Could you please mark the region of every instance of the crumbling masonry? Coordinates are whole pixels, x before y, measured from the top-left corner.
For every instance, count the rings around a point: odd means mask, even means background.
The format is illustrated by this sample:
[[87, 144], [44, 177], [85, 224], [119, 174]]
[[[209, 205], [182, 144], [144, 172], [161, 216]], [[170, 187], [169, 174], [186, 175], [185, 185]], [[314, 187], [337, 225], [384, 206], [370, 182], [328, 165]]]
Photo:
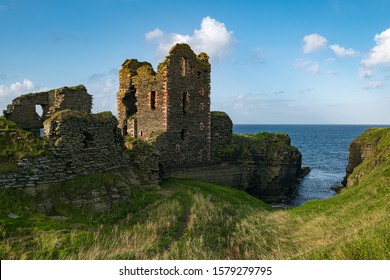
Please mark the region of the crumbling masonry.
[[[268, 202], [280, 202], [296, 184], [297, 177], [301, 174], [301, 153], [290, 145], [290, 138], [284, 134], [265, 134], [238, 136], [232, 136], [232, 121], [225, 112], [210, 112], [210, 73], [211, 69], [208, 56], [204, 53], [196, 55], [187, 44], [177, 44], [172, 48], [164, 61], [160, 64], [155, 72], [151, 64], [131, 59], [124, 62], [119, 74], [119, 90], [117, 94], [117, 119], [110, 113], [91, 114], [92, 98], [87, 92], [84, 86], [66, 87], [45, 92], [23, 95], [15, 99], [4, 112], [4, 117], [16, 123], [19, 128], [33, 132], [37, 137], [44, 132], [45, 152], [35, 158], [25, 158], [17, 160], [18, 172], [0, 174], [0, 187], [17, 187], [21, 188], [52, 184], [84, 174], [119, 171], [131, 186], [155, 187], [158, 183], [158, 179], [169, 177], [194, 178], [234, 187], [244, 190]], [[149, 142], [126, 139], [127, 143], [134, 143], [131, 152], [126, 151], [122, 135]], [[2, 131], [9, 136], [12, 131]], [[37, 111], [36, 107], [42, 107], [42, 112]]]
[[120, 73], [120, 86], [117, 95], [117, 107], [119, 127], [124, 135], [128, 135], [150, 141], [158, 137], [156, 143], [164, 164], [164, 169], [179, 166], [194, 166], [210, 160], [211, 152], [211, 125], [210, 102], [210, 65], [208, 61], [209, 57], [204, 53], [196, 55], [187, 44], [177, 44], [171, 50], [165, 61], [159, 65], [156, 73], [148, 62], [139, 62], [135, 59], [127, 60], [123, 63]]
[[34, 93], [23, 95], [13, 100], [11, 104], [7, 106], [7, 110], [4, 110], [3, 115], [9, 120], [15, 122], [20, 129], [26, 130], [31, 132], [36, 136], [42, 136], [43, 125], [44, 121], [59, 111], [67, 109], [82, 111], [87, 113], [91, 113], [92, 103], [92, 97], [83, 85], [73, 87], [65, 87], [44, 92]]
[[117, 94], [117, 114], [119, 127], [123, 134], [147, 141], [155, 146], [160, 154], [159, 171], [161, 177], [195, 178], [243, 189], [267, 201], [280, 201], [289, 190], [295, 185], [297, 177], [301, 171], [301, 155], [297, 149], [290, 146], [290, 138], [286, 135], [269, 135], [256, 141], [245, 137], [234, 140], [232, 136], [232, 121], [225, 112], [210, 112], [210, 70], [209, 57], [204, 53], [196, 55], [187, 44], [177, 44], [172, 48], [164, 61], [159, 64], [156, 73], [149, 62], [140, 62], [134, 59], [124, 61], [119, 74], [119, 90]]

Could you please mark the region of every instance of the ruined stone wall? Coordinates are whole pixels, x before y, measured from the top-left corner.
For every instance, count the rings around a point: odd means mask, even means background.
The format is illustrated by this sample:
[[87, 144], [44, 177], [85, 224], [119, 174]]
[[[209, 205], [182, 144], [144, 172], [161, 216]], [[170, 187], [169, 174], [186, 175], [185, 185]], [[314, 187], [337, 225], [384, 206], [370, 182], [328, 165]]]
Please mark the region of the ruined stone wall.
[[162, 87], [162, 77], [161, 73], [155, 73], [152, 67], [148, 65], [140, 67], [137, 71], [138, 75], [133, 78], [134, 87], [136, 88], [137, 112], [134, 120], [136, 123], [136, 129], [137, 135], [134, 136], [142, 139], [146, 139], [155, 133], [165, 130], [164, 118], [165, 110], [164, 112], [165, 104], [164, 93]]
[[137, 69], [143, 66], [148, 66], [152, 67], [150, 63], [146, 62], [140, 62], [135, 59], [128, 59], [122, 64], [122, 68], [119, 72], [119, 90], [117, 93], [117, 110], [118, 126], [124, 136], [128, 134], [134, 137], [138, 136], [137, 135], [137, 128], [135, 120], [135, 114], [137, 111], [137, 90], [134, 85], [133, 78], [138, 75]]
[[231, 143], [232, 139], [233, 129], [233, 125], [232, 121], [228, 115], [224, 112], [211, 112], [211, 145], [212, 157], [216, 157], [219, 149]]
[[[92, 105], [92, 97], [88, 94], [86, 88], [81, 85], [80, 86], [70, 87], [65, 87], [45, 92], [34, 93], [23, 95], [13, 100], [11, 104], [7, 106], [7, 110], [3, 112], [5, 117], [9, 120], [15, 122], [20, 129], [26, 130], [32, 132], [35, 136], [39, 136], [40, 131], [43, 127], [43, 122], [57, 111], [68, 109], [78, 110], [90, 113]], [[42, 114], [37, 112], [37, 106], [42, 106]]]
[[43, 128], [43, 121], [42, 116], [37, 113], [36, 109], [36, 105], [42, 106], [43, 111], [43, 115], [46, 115], [51, 104], [48, 98], [49, 93], [47, 92], [23, 95], [13, 100], [11, 104], [7, 106], [7, 110], [4, 110], [4, 117], [9, 120], [17, 124], [17, 126], [21, 129], [33, 132], [35, 132], [41, 128]]
[[197, 56], [187, 44], [177, 44], [171, 50], [165, 61], [160, 64], [156, 74], [150, 64], [145, 62], [139, 62], [133, 59], [125, 61], [120, 72], [120, 88], [117, 94], [117, 103], [119, 127], [123, 133], [149, 141], [154, 141], [161, 155], [161, 160], [165, 169], [169, 170], [176, 166], [193, 166], [210, 160], [211, 152], [210, 81], [210, 66], [207, 55], [202, 53]]
[[3, 187], [30, 187], [39, 184], [62, 181], [73, 178], [78, 175], [100, 173], [105, 171], [122, 167], [128, 167], [128, 159], [124, 155], [125, 148], [123, 144], [123, 140], [117, 127], [117, 119], [109, 112], [92, 115], [80, 111], [64, 110], [55, 114], [44, 123], [45, 128], [45, 153], [41, 156], [34, 158], [27, 158], [22, 160], [18, 163], [19, 171], [15, 173], [0, 175], [0, 185]]
[[86, 88], [82, 85], [72, 87], [65, 87], [51, 91], [49, 93], [49, 100], [54, 100], [53, 105], [49, 109], [48, 115], [44, 115], [44, 120], [48, 118], [56, 112], [68, 109], [82, 111], [87, 113], [91, 113], [92, 105], [92, 95], [88, 94]]
[[169, 55], [164, 62], [159, 65], [159, 72], [165, 71], [163, 88], [166, 89], [167, 106], [166, 113], [166, 132], [157, 138], [156, 144], [161, 154], [162, 161], [167, 175], [174, 167], [189, 166], [194, 166], [210, 161], [211, 126], [210, 111], [210, 66], [207, 55], [203, 53], [197, 56], [195, 54], [187, 44], [177, 44], [171, 50]]

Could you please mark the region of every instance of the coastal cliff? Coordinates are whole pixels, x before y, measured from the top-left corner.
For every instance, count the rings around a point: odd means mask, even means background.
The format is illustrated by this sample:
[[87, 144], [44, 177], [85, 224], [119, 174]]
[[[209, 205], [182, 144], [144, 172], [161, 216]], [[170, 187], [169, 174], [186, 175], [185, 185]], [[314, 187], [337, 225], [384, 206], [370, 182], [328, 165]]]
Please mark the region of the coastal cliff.
[[[349, 148], [349, 162], [346, 171], [346, 175], [343, 181], [343, 187], [349, 187], [358, 184], [360, 179], [364, 176], [368, 176], [370, 172], [377, 169], [387, 163], [389, 163], [390, 156], [390, 129], [378, 128], [374, 128], [368, 130], [352, 142]], [[388, 173], [390, 169], [386, 169]]]
[[[33, 202], [41, 197], [30, 198], [14, 188], [0, 189], [0, 232], [3, 238], [0, 242], [0, 259], [7, 259], [303, 259], [390, 260], [390, 219], [389, 215], [390, 185], [390, 129], [374, 129], [366, 132], [353, 142], [360, 144], [351, 149], [351, 158], [355, 163], [349, 179], [355, 178], [348, 187], [341, 190], [339, 194], [327, 199], [311, 201], [295, 208], [279, 210], [271, 207], [243, 191], [198, 180], [171, 178], [160, 183], [160, 188], [131, 188], [131, 193], [122, 197], [115, 206], [111, 198], [126, 192], [127, 186], [123, 184], [121, 177], [106, 174], [101, 176], [89, 175], [62, 182], [52, 193], [53, 208], [49, 213], [39, 213], [41, 206]], [[261, 134], [250, 136], [233, 136], [230, 145], [219, 151], [226, 156], [241, 155], [234, 144], [258, 138], [255, 142], [261, 147], [260, 143], [267, 144], [273, 139], [274, 151], [294, 150], [288, 147], [287, 136]], [[144, 147], [144, 143], [133, 143], [132, 160], [137, 163], [136, 175], [144, 170], [153, 171], [156, 167], [153, 161], [145, 165], [141, 160], [144, 152], [158, 158], [158, 153], [151, 147]], [[30, 150], [30, 155], [38, 154], [40, 147], [25, 141], [25, 149], [19, 148], [20, 152]], [[13, 135], [12, 123], [5, 123], [1, 128], [7, 137]], [[364, 153], [366, 146], [370, 146], [371, 154]], [[6, 155], [2, 154], [0, 159], [11, 155], [10, 149]], [[24, 137], [24, 133], [17, 131], [18, 137]], [[231, 171], [225, 168], [225, 175]], [[17, 158], [22, 154], [13, 154]]]
[[301, 162], [302, 156], [297, 148], [291, 145], [291, 139], [287, 134], [281, 133], [265, 133], [236, 135], [232, 133], [233, 124], [229, 116], [223, 112], [211, 112], [211, 120], [212, 125], [211, 130], [212, 140], [211, 159], [208, 163], [195, 166], [188, 166], [176, 167], [170, 171], [169, 175], [173, 177], [182, 178], [194, 178], [222, 185], [230, 186], [238, 189], [243, 190], [267, 203], [277, 203], [284, 202], [289, 194], [295, 189], [299, 177], [304, 176], [309, 169], [301, 169]]

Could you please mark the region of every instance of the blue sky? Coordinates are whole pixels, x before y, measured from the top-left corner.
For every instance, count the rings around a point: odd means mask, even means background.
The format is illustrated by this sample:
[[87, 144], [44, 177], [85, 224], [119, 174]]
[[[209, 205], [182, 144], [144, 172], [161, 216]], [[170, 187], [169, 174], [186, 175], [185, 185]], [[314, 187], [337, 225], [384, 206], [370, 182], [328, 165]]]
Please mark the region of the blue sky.
[[94, 111], [115, 111], [115, 95], [118, 88], [117, 72], [126, 58], [150, 61], [155, 67], [162, 61], [171, 45], [177, 42], [187, 42], [197, 52], [205, 51], [210, 55], [212, 66], [212, 110], [228, 111], [234, 123], [295, 124], [390, 124], [390, 0], [301, 0], [279, 1], [275, 0], [239, 1], [108, 0], [0, 0], [0, 110], [4, 109], [11, 100], [21, 94], [66, 86], [84, 84], [94, 97]]

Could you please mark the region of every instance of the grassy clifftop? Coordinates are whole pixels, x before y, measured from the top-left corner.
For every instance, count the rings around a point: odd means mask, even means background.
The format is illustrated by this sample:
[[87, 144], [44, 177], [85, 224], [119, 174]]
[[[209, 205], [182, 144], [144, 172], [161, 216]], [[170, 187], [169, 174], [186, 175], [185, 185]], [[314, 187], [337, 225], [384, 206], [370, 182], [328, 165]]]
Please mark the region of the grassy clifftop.
[[377, 139], [374, 152], [357, 167], [351, 176], [361, 175], [355, 184], [343, 189], [339, 195], [322, 201], [312, 201], [298, 208], [286, 210], [274, 209], [245, 193], [234, 189], [189, 179], [170, 179], [162, 183], [160, 190], [134, 190], [133, 195], [133, 203], [104, 214], [82, 213], [67, 208], [55, 209], [50, 215], [63, 216], [68, 219], [51, 219], [48, 215], [37, 213], [31, 200], [17, 192], [3, 189], [0, 194], [0, 255], [1, 259], [154, 259], [390, 259], [390, 160], [388, 151], [390, 146], [390, 129], [368, 131], [361, 138]]
[[[390, 140], [390, 129], [370, 129], [352, 143], [361, 143], [370, 148], [370, 153], [362, 157], [362, 161], [353, 171], [349, 178], [355, 178], [354, 183], [343, 189], [341, 193], [333, 198], [320, 201], [313, 201], [291, 211], [291, 216], [300, 219], [304, 227], [299, 230], [306, 231], [302, 240], [306, 253], [302, 254], [312, 258], [388, 259], [390, 255]], [[354, 152], [351, 144], [351, 154]], [[361, 153], [365, 153], [364, 148]], [[317, 243], [322, 243], [320, 247]]]

